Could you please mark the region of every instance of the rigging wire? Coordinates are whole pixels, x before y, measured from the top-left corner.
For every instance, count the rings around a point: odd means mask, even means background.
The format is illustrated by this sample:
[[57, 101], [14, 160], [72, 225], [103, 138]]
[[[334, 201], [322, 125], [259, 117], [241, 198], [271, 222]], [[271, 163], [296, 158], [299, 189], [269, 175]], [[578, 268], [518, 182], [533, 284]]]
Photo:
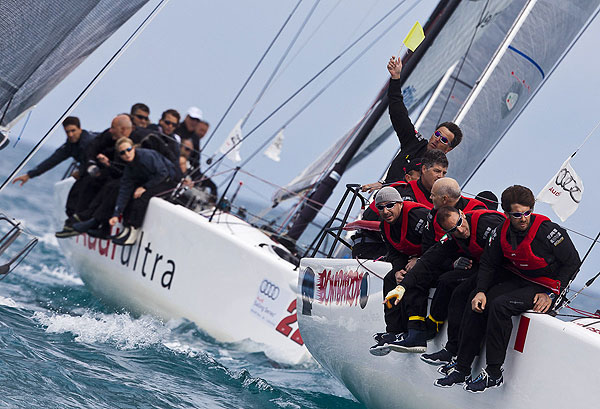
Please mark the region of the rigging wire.
[[302, 2], [302, 0], [298, 0], [297, 4], [295, 6], [290, 13], [269, 45], [240, 89], [228, 107], [219, 120], [217, 124], [207, 139], [207, 140], [201, 148], [201, 150], [205, 150], [204, 149], [213, 137], [227, 115], [230, 111], [237, 100], [250, 81], [272, 47]]
[[24, 132], [32, 114], [33, 110], [32, 108], [28, 113], [26, 119], [16, 140], [13, 146], [13, 148], [15, 148], [20, 140]]
[[[298, 38], [307, 24], [321, 0], [317, 0], [314, 4], [301, 25], [284, 53], [281, 57], [278, 63], [260, 92], [254, 103], [248, 112], [244, 117], [241, 124], [240, 123], [240, 128], [243, 128], [245, 124], [261, 99], [265, 93], [272, 83], [275, 76], [289, 53], [295, 44]], [[218, 151], [208, 159], [206, 163], [210, 165], [215, 155], [218, 154]], [[218, 170], [218, 166], [212, 171], [215, 172]]]
[[160, 1], [121, 46], [111, 57], [100, 70], [91, 80], [75, 99], [45, 134], [36, 144], [19, 164], [0, 186], [0, 193], [8, 183], [28, 162], [38, 151], [45, 142], [48, 137], [56, 130], [61, 123], [93, 88], [106, 72], [118, 59], [130, 45], [143, 31], [156, 16], [166, 5], [169, 0], [160, 0]]
[[421, 0], [418, 0], [402, 14], [396, 19], [381, 33], [373, 40], [353, 59], [341, 70], [342, 74], [335, 76], [311, 98], [290, 118], [281, 126], [281, 128], [259, 146], [240, 166], [244, 166], [273, 140], [282, 128], [285, 128], [294, 120], [306, 109], [335, 82], [353, 65], [361, 58], [382, 38], [401, 20], [419, 4]]
[[596, 130], [600, 125], [600, 121], [598, 121], [598, 122], [594, 127], [588, 134], [584, 140], [571, 156], [571, 158], [575, 156], [578, 152], [585, 144], [591, 136]]
[[308, 22], [312, 16], [315, 10], [319, 4], [321, 0], [317, 0], [313, 5], [290, 43], [284, 53], [257, 97], [249, 112], [246, 115], [243, 122], [241, 126], [243, 127], [250, 115], [253, 111], [265, 93], [272, 83], [276, 74], [291, 50]]
[[273, 82], [271, 86], [278, 81], [281, 76], [282, 76], [295, 60], [301, 52], [309, 43], [323, 25], [336, 9], [341, 4], [342, 0], [338, 0], [336, 4], [332, 7], [322, 20], [318, 23], [315, 29], [298, 49], [294, 55], [289, 59], [287, 63], [278, 74]]
[[290, 96], [257, 125], [247, 134], [233, 145], [214, 162], [209, 167], [206, 171], [210, 169], [225, 158], [228, 154], [251, 135], [281, 109], [294, 98], [311, 83], [352, 48], [363, 38], [380, 24], [384, 20], [397, 9], [406, 2], [406, 0], [402, 0], [382, 17], [358, 38], [351, 44], [347, 47], [303, 85]]

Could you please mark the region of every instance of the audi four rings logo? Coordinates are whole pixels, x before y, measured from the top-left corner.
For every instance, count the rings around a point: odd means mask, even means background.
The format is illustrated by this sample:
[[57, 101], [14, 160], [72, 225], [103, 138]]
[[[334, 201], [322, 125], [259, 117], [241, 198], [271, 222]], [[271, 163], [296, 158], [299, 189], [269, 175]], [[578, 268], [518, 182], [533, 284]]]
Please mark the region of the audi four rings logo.
[[261, 282], [259, 289], [260, 293], [273, 300], [277, 299], [280, 293], [280, 290], [278, 286], [269, 281], [265, 279]]

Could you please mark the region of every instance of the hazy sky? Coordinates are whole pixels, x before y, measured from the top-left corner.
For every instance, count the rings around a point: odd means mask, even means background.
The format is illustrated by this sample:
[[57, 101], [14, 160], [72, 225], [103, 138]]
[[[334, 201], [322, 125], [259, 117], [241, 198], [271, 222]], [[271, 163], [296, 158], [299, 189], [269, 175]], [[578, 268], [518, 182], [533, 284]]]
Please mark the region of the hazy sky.
[[[152, 121], [156, 122], [164, 109], [175, 108], [183, 114], [190, 105], [200, 106], [210, 124], [215, 125], [295, 4], [293, 0], [229, 1], [171, 0], [159, 15], [75, 110], [73, 114], [79, 116], [85, 129], [100, 131], [108, 127], [113, 116], [127, 110], [136, 101], [150, 105]], [[359, 120], [387, 79], [386, 63], [390, 56], [398, 51], [404, 36], [417, 19], [424, 24], [437, 1], [408, 0], [393, 15], [255, 134], [242, 147], [242, 157], [246, 157], [289, 118], [306, 101], [331, 78], [340, 77], [336, 83], [286, 129], [281, 163], [272, 162], [261, 154], [248, 166], [247, 170], [278, 185], [286, 184], [324, 150]], [[465, 192], [476, 193], [482, 190], [492, 190], [499, 196], [504, 188], [515, 183], [529, 186], [536, 194], [554, 174], [562, 163], [579, 145], [600, 118], [597, 108], [600, 104], [600, 80], [597, 74], [597, 40], [600, 36], [600, 21], [594, 21], [466, 188]], [[278, 105], [398, 2], [394, 1], [322, 0], [288, 59], [304, 46], [269, 90], [249, 120], [245, 129], [250, 130]], [[35, 141], [44, 133], [106, 60], [157, 2], [152, 1], [40, 103], [33, 113], [23, 137]], [[213, 153], [236, 123], [246, 113], [313, 3], [305, 1], [247, 89], [223, 123], [206, 152]], [[580, 209], [563, 225], [594, 237], [600, 227], [594, 211], [599, 199], [595, 169], [595, 153], [600, 147], [600, 136], [595, 134], [571, 163], [586, 185]], [[391, 137], [376, 153], [346, 174], [341, 183], [366, 183], [378, 179], [397, 146], [397, 140]], [[414, 9], [356, 64], [344, 73], [339, 71], [394, 19], [414, 5]], [[243, 175], [246, 186], [240, 194], [250, 197], [256, 194], [263, 200], [271, 196], [274, 188]], [[587, 278], [597, 272], [600, 251], [597, 247], [580, 276]], [[591, 241], [572, 236], [582, 257]], [[47, 144], [56, 146], [64, 142], [64, 133], [59, 129]], [[548, 206], [540, 204], [537, 209], [559, 222]], [[309, 41], [318, 24], [333, 9], [331, 15]], [[18, 124], [13, 129], [13, 140], [23, 125]], [[331, 199], [327, 206], [335, 207], [336, 199]], [[31, 163], [37, 163], [42, 159], [36, 156]]]

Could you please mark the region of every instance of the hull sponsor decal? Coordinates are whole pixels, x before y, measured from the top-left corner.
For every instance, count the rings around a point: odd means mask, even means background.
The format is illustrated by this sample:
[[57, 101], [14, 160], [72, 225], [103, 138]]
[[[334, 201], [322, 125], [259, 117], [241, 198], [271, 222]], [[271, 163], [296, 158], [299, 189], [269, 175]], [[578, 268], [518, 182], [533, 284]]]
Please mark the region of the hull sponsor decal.
[[[148, 240], [144, 244], [144, 232], [141, 231], [136, 244], [132, 246], [118, 246], [113, 243], [108, 239], [100, 239], [89, 237], [86, 233], [76, 236], [75, 242], [82, 245], [86, 249], [117, 263], [124, 267], [130, 268], [134, 272], [139, 273], [143, 278], [160, 284], [162, 288], [170, 290], [173, 283], [176, 267], [175, 260], [168, 258], [152, 247], [152, 242]], [[117, 247], [121, 249], [120, 256], [115, 261], [115, 256]]]
[[[347, 271], [341, 270], [333, 272], [330, 270], [325, 269], [318, 275], [317, 284], [317, 293], [316, 300], [320, 303], [326, 305], [330, 304], [341, 305], [355, 306], [360, 304], [363, 309], [368, 299], [368, 281], [364, 278], [367, 274], [349, 270]], [[364, 290], [360, 289], [364, 286]]]

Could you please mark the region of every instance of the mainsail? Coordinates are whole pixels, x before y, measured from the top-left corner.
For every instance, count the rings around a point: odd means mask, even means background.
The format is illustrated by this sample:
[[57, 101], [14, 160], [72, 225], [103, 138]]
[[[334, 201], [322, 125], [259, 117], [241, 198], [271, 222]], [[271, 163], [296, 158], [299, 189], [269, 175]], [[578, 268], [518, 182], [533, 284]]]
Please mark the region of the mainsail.
[[[501, 0], [497, 1], [460, 1], [450, 12], [440, 13], [440, 5], [426, 26], [426, 35], [432, 21], [444, 20], [437, 36], [418, 60], [410, 73], [403, 72], [403, 93], [408, 112], [413, 112], [428, 99], [439, 84], [441, 91], [425, 116], [419, 129], [423, 135], [430, 135], [439, 123], [448, 120], [459, 121], [465, 137], [460, 147], [449, 154], [450, 164], [449, 174], [463, 184], [472, 175], [503, 136], [585, 26], [597, 12], [599, 0], [569, 0], [559, 2], [550, 0]], [[372, 115], [380, 115], [350, 165], [365, 157], [393, 132], [386, 110], [376, 109]], [[319, 180], [307, 180], [304, 186], [297, 180], [292, 190], [301, 191], [312, 185], [316, 186], [310, 199], [330, 197], [316, 192], [330, 171], [324, 168]], [[300, 215], [290, 230], [296, 240], [310, 218]], [[441, 79], [454, 64], [454, 70], [446, 84], [440, 84]], [[303, 213], [316, 213], [311, 210], [304, 206]], [[384, 94], [382, 102], [387, 108], [387, 99]], [[365, 136], [357, 132], [356, 138]], [[448, 6], [447, 1], [440, 4]]]
[[8, 128], [19, 116], [37, 103], [149, 0], [3, 0], [0, 4], [0, 48], [2, 55], [0, 62], [0, 128]]

